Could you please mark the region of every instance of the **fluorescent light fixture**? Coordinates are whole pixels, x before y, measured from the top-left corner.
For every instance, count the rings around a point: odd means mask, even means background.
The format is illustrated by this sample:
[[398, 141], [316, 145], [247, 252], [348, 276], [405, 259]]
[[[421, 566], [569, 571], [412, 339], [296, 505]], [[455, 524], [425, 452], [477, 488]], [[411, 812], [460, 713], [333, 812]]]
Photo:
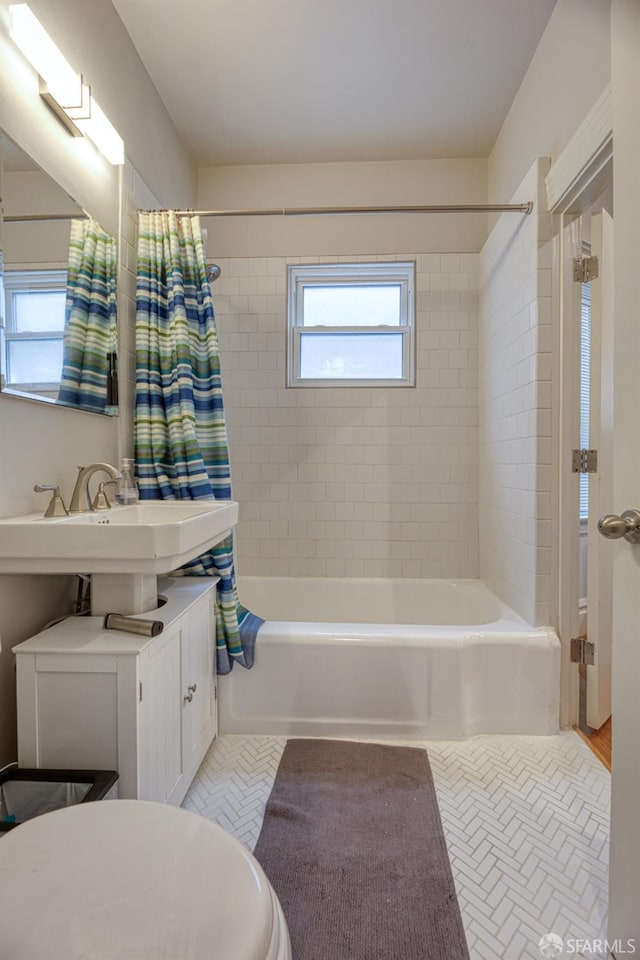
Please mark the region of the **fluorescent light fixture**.
[[76, 73], [55, 45], [26, 3], [10, 4], [11, 21], [10, 36], [41, 78], [40, 95], [73, 136], [87, 135], [112, 165], [124, 164], [124, 142], [92, 96], [81, 74]]
[[25, 2], [10, 5], [11, 19], [10, 36], [38, 73], [45, 83], [51, 96], [60, 104], [66, 106], [80, 106], [82, 101], [82, 78], [68, 63]]
[[77, 118], [90, 116], [91, 105], [90, 87], [86, 84], [81, 83], [81, 105], [73, 108], [61, 105], [48, 86], [41, 78], [39, 92], [41, 97], [56, 116], [73, 136], [82, 138], [83, 134], [77, 123]]
[[80, 111], [71, 109], [67, 111], [77, 126], [85, 135], [91, 139], [109, 162], [115, 165], [124, 165], [124, 142], [97, 103], [91, 95], [88, 116]]

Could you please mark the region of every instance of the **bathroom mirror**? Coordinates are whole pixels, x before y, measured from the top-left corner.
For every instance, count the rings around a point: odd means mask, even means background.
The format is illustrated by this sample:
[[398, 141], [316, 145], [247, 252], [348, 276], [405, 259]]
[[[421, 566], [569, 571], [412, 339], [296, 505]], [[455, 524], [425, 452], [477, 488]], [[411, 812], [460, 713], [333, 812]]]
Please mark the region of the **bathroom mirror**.
[[0, 390], [9, 394], [113, 416], [118, 413], [116, 294], [117, 249], [115, 240], [48, 175], [0, 129], [2, 219], [0, 237]]

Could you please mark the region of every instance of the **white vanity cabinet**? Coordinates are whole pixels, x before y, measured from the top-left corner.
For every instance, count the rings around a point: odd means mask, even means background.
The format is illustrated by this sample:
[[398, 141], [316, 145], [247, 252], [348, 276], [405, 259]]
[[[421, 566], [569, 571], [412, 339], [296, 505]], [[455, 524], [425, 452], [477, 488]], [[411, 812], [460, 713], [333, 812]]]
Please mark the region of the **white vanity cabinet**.
[[215, 639], [215, 579], [186, 577], [160, 581], [159, 588], [168, 603], [138, 618], [162, 620], [164, 631], [155, 638], [102, 629], [103, 617], [70, 618], [16, 646], [18, 717], [18, 750], [20, 766], [77, 769], [113, 769], [119, 771], [119, 797], [180, 804], [216, 732]]

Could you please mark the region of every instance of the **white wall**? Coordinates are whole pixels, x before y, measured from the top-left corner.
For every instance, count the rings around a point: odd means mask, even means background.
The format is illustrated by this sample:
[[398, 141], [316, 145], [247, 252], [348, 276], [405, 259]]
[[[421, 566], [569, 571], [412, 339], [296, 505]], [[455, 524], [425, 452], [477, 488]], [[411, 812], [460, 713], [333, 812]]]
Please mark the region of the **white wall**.
[[390, 258], [416, 261], [417, 315], [417, 367], [415, 388], [286, 388], [286, 268], [288, 263], [386, 259], [367, 254], [363, 245], [358, 256], [338, 257], [333, 249], [321, 257], [217, 258], [223, 272], [213, 289], [219, 334], [234, 495], [241, 505], [237, 534], [238, 570], [244, 574], [304, 576], [399, 577], [477, 577], [477, 254], [405, 252]]
[[[142, 177], [149, 182], [163, 205], [194, 205], [196, 173], [109, 0], [92, 0], [89, 13], [85, 0], [32, 0], [30, 5], [73, 66], [85, 72], [99, 102], [124, 139], [127, 153]], [[115, 462], [130, 433], [130, 409], [124, 409], [119, 420], [0, 394], [0, 517], [44, 509], [44, 498], [33, 493], [34, 482], [51, 481], [59, 483], [68, 500], [75, 477], [77, 464], [104, 460]], [[107, 163], [87, 140], [71, 138], [39, 98], [36, 76], [8, 37], [8, 0], [0, 0], [0, 126], [49, 174], [116, 237], [120, 234], [120, 170]], [[52, 617], [67, 609], [72, 580], [65, 577], [5, 577], [0, 578], [0, 765], [15, 757], [15, 686], [11, 646], [32, 634]], [[121, 277], [119, 301], [131, 294], [131, 280]]]
[[[289, 575], [404, 576], [477, 576], [477, 358], [477, 251], [486, 234], [487, 215], [384, 215], [205, 220], [208, 256], [224, 269], [212, 290], [219, 331], [234, 494], [241, 504], [237, 539], [239, 572]], [[417, 266], [417, 384], [415, 388], [286, 389], [286, 267], [288, 263], [386, 259], [415, 259]], [[210, 168], [199, 171], [198, 209], [484, 202], [486, 193], [485, 160], [300, 164]]]
[[[493, 230], [480, 256], [480, 522], [480, 571], [500, 596], [532, 623], [548, 623], [552, 615], [550, 574], [551, 552], [551, 490], [550, 353], [550, 221], [545, 209], [546, 193], [539, 178], [561, 152], [610, 82], [610, 0], [558, 0], [488, 160], [488, 201], [505, 203], [516, 198], [536, 200], [534, 214], [520, 225], [505, 216], [492, 220]], [[530, 168], [536, 158], [545, 158], [544, 164]]]
[[497, 139], [489, 159], [488, 194], [490, 202], [507, 202], [537, 157], [549, 157], [553, 162], [568, 143], [578, 126], [610, 81], [610, 0], [558, 0], [547, 26]]
[[[318, 206], [357, 206], [415, 204], [485, 203], [487, 165], [485, 160], [426, 160], [406, 161], [291, 164], [202, 168], [198, 172], [198, 209], [263, 209]], [[437, 252], [477, 252], [486, 236], [487, 220], [486, 214], [385, 214], [381, 215], [294, 217], [213, 218], [203, 221], [208, 231], [208, 251], [211, 257], [320, 256], [331, 250], [333, 255], [392, 254], [405, 250]]]
[[[82, 72], [98, 102], [125, 141], [127, 158], [142, 174], [149, 187], [165, 204], [178, 207], [194, 205], [196, 173], [171, 120], [115, 9], [109, 0], [29, 0], [32, 10], [74, 67]], [[4, 7], [8, 0], [1, 0]]]
[[551, 221], [544, 207], [546, 162], [535, 163], [509, 202], [534, 201], [534, 213], [524, 218], [501, 216], [480, 254], [479, 420], [480, 470], [479, 520], [480, 542], [480, 577], [510, 606], [531, 624], [544, 625], [550, 621], [551, 494]]

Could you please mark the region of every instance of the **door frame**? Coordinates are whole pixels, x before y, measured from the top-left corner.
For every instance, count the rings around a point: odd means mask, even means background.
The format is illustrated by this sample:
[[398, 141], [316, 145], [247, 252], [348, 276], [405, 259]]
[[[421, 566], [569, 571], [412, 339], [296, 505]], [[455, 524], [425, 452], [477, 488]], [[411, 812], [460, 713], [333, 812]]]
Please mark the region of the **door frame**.
[[612, 163], [599, 168], [588, 190], [572, 200], [569, 209], [554, 214], [552, 308], [554, 318], [552, 416], [555, 425], [553, 513], [558, 536], [554, 545], [554, 581], [556, 585], [554, 619], [561, 642], [561, 727], [573, 726], [579, 722], [580, 682], [579, 665], [571, 662], [571, 638], [580, 635], [578, 579], [580, 523], [578, 517], [579, 475], [571, 472], [571, 449], [579, 446], [579, 378], [580, 332], [577, 321], [580, 314], [581, 284], [574, 280], [572, 274], [572, 257], [580, 254], [580, 218], [597, 204], [598, 197], [612, 181]]
[[[577, 476], [571, 473], [569, 455], [576, 433], [579, 382], [577, 369], [579, 353], [575, 325], [575, 310], [570, 306], [574, 292], [573, 280], [566, 275], [569, 256], [567, 249], [567, 235], [576, 217], [572, 211], [554, 211], [553, 223], [552, 311], [553, 323], [552, 421], [555, 425], [553, 511], [558, 536], [554, 543], [553, 560], [556, 575], [551, 580], [558, 586], [553, 599], [554, 618], [561, 644], [561, 671], [560, 726], [564, 728], [578, 723], [579, 701], [579, 666], [571, 662], [571, 639], [578, 622], [578, 551], [575, 547], [579, 540], [578, 495], [572, 488], [577, 485]], [[574, 509], [567, 508], [567, 494]]]
[[546, 178], [547, 199], [552, 217], [552, 386], [551, 406], [553, 431], [552, 453], [553, 465], [552, 514], [557, 535], [552, 548], [552, 582], [557, 586], [551, 597], [551, 612], [561, 643], [560, 727], [564, 728], [578, 723], [579, 695], [579, 667], [570, 660], [570, 640], [577, 621], [577, 597], [575, 612], [571, 608], [570, 578], [577, 580], [576, 564], [571, 552], [575, 543], [577, 516], [572, 518], [562, 504], [565, 492], [572, 479], [577, 488], [577, 479], [571, 476], [569, 462], [569, 437], [575, 436], [576, 392], [580, 388], [576, 378], [575, 332], [569, 324], [567, 305], [572, 300], [566, 284], [572, 281], [566, 275], [566, 229], [595, 202], [612, 176], [613, 154], [613, 127], [611, 92], [608, 88], [593, 107], [566, 148], [551, 167]]

